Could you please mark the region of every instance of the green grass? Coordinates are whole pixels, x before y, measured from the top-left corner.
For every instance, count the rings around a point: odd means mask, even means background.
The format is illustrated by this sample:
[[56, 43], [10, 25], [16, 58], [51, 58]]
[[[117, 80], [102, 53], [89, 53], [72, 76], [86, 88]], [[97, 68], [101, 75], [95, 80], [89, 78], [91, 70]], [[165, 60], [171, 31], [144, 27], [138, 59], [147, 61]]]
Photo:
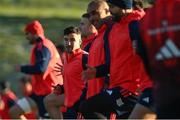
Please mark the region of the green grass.
[[[71, 18], [79, 18], [82, 13], [83, 13], [82, 9], [76, 8], [48, 8], [43, 7], [39, 8], [33, 7], [28, 7], [22, 6], [18, 7], [12, 6], [8, 7], [4, 6], [0, 6], [0, 13], [1, 15], [10, 16], [25, 16], [30, 18], [37, 17], [54, 17]], [[73, 11], [71, 10], [73, 9]]]

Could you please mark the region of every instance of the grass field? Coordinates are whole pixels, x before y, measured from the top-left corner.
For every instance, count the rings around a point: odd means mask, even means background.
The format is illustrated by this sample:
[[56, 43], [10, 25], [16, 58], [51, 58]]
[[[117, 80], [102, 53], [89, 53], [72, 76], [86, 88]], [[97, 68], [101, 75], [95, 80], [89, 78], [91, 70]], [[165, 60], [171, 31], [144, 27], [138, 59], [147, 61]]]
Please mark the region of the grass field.
[[78, 25], [80, 17], [86, 10], [87, 5], [89, 0], [1, 0], [0, 3], [0, 63], [1, 69], [0, 76], [0, 80], [9, 80], [13, 84], [12, 88], [17, 92], [19, 92], [17, 84], [17, 80], [24, 74], [14, 72], [13, 65], [18, 64], [24, 64], [29, 62], [29, 53], [30, 47], [24, 36], [24, 25], [29, 22], [35, 19], [39, 20], [42, 24], [45, 30], [45, 35], [52, 40], [55, 44], [61, 43], [60, 37], [64, 28], [71, 25]]

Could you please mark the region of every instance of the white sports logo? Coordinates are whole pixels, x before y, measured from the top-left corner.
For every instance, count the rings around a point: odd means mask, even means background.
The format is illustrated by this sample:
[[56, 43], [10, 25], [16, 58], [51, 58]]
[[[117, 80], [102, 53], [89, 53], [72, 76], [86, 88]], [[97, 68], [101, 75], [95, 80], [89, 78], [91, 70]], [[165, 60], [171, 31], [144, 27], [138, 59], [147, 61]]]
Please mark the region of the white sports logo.
[[155, 58], [156, 56], [156, 60], [159, 60], [157, 61], [167, 59], [180, 57], [180, 52], [179, 48], [175, 45], [171, 39], [168, 39], [165, 44], [156, 55]]
[[143, 100], [144, 102], [149, 103], [149, 97], [145, 97], [147, 98], [143, 98]]

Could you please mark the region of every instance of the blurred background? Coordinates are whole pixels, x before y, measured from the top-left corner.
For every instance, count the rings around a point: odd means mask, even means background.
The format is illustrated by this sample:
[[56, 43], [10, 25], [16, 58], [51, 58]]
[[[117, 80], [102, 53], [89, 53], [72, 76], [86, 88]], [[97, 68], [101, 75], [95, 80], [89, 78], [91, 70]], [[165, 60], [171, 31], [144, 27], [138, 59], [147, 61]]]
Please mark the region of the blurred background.
[[[86, 10], [87, 5], [90, 0], [0, 0], [0, 71], [0, 80], [6, 80], [10, 81], [12, 88], [18, 96], [19, 91], [18, 86], [19, 80], [23, 74], [21, 73], [16, 73], [13, 68], [13, 65], [18, 64], [24, 64], [29, 63], [29, 56], [30, 46], [25, 38], [24, 33], [24, 28], [25, 24], [35, 19], [39, 20], [42, 24], [45, 30], [45, 35], [49, 38], [56, 44], [62, 43], [62, 32], [65, 27], [72, 25], [78, 25], [81, 16]], [[147, 7], [147, 2], [152, 0], [145, 0], [144, 3]]]

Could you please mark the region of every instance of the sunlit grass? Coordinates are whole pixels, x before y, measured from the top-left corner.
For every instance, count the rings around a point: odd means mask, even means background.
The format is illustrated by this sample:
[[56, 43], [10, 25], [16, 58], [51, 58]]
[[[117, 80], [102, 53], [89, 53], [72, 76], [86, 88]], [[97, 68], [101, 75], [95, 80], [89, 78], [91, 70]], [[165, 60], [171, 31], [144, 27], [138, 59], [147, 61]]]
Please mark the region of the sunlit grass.
[[[43, 7], [39, 8], [35, 7], [31, 7], [19, 6], [20, 7], [12, 6], [8, 7], [4, 6], [0, 6], [0, 15], [11, 16], [25, 16], [30, 18], [35, 17], [53, 17], [70, 18], [79, 18], [83, 12], [83, 10], [82, 9], [74, 8], [62, 8], [64, 9], [60, 8], [45, 8]], [[85, 8], [84, 11], [85, 13]]]

